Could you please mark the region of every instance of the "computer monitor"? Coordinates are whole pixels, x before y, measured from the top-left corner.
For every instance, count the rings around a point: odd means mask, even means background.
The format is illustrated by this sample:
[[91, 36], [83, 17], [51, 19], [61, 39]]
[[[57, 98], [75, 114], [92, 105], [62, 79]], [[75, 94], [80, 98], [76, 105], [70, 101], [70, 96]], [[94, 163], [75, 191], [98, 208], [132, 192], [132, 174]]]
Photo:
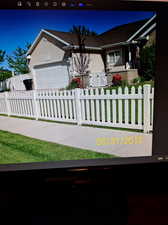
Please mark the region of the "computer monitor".
[[167, 56], [167, 34], [165, 33], [166, 25], [167, 4], [162, 2], [114, 1], [109, 1], [105, 4], [100, 1], [44, 1], [15, 1], [2, 3], [0, 13], [1, 44], [0, 51], [0, 143], [0, 170], [4, 171], [55, 168], [87, 168], [97, 166], [107, 166], [124, 163], [129, 164], [145, 160], [167, 160], [165, 145], [167, 138], [167, 84], [166, 80]]

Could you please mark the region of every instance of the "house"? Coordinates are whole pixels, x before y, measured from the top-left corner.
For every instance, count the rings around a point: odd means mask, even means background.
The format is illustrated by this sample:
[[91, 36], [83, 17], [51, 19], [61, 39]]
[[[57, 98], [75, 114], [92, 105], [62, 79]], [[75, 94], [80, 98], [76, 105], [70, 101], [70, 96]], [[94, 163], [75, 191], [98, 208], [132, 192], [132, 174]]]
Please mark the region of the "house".
[[[98, 80], [101, 73], [107, 80], [107, 85], [111, 85], [112, 79], [112, 75], [115, 73], [120, 73], [124, 79], [129, 81], [138, 76], [139, 57], [139, 53], [144, 46], [152, 44], [156, 39], [156, 15], [151, 18], [122, 25], [114, 28], [96, 36], [88, 36], [85, 40], [85, 50], [89, 57], [89, 62], [85, 79], [85, 86], [89, 86], [89, 80], [96, 74]], [[79, 76], [74, 60], [79, 52], [78, 40], [75, 34], [68, 32], [62, 32], [54, 30], [43, 29], [39, 34], [30, 48], [27, 55], [30, 70], [33, 77], [34, 85], [34, 89], [63, 88], [69, 85], [69, 84], [73, 76]]]
[[6, 88], [12, 91], [14, 91], [18, 90], [22, 91], [26, 90], [26, 88], [24, 84], [24, 81], [30, 79], [32, 80], [33, 78], [31, 72], [30, 74], [16, 75], [14, 75], [10, 78], [6, 80]]

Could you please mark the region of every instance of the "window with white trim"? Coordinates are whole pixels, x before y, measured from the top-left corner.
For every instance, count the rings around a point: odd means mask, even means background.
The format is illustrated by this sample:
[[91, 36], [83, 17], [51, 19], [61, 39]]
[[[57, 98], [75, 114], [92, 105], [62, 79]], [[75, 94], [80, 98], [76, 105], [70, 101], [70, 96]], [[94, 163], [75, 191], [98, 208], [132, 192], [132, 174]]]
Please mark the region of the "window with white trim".
[[108, 58], [109, 58], [108, 62], [111, 64], [115, 65], [116, 64], [121, 63], [121, 56], [122, 58], [121, 54], [121, 50], [115, 50], [113, 51], [108, 53]]

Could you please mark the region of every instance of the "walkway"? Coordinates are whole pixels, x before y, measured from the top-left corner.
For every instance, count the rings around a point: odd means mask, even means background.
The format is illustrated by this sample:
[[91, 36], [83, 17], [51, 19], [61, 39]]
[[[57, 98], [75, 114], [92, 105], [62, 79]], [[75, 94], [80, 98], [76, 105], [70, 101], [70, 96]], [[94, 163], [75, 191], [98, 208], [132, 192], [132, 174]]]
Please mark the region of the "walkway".
[[[110, 129], [88, 127], [73, 125], [56, 123], [40, 121], [31, 120], [16, 118], [0, 116], [0, 130], [5, 130], [11, 132], [20, 134], [38, 139], [57, 143], [71, 146], [86, 149], [92, 150], [98, 152], [113, 154], [117, 156], [124, 157], [149, 156], [151, 155], [152, 149], [152, 134], [146, 134], [135, 132], [122, 131]], [[142, 144], [107, 144], [99, 145], [98, 141], [101, 141], [103, 137], [111, 141], [111, 138], [119, 138], [118, 140], [122, 141], [121, 137], [134, 137], [136, 136], [141, 136], [142, 140]]]

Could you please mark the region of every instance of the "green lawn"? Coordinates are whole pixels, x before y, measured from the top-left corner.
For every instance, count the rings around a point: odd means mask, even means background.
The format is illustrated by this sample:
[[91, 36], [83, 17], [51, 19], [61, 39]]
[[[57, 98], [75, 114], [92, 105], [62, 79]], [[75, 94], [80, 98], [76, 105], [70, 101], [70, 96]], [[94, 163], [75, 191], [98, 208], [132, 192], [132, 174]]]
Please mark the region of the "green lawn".
[[44, 141], [39, 140], [23, 136], [24, 135], [15, 134], [4, 131], [0, 131], [0, 164], [14, 163], [33, 162], [47, 161], [70, 160], [88, 159], [105, 158], [111, 158], [116, 157], [108, 154], [104, 154], [91, 151], [62, 145]]

